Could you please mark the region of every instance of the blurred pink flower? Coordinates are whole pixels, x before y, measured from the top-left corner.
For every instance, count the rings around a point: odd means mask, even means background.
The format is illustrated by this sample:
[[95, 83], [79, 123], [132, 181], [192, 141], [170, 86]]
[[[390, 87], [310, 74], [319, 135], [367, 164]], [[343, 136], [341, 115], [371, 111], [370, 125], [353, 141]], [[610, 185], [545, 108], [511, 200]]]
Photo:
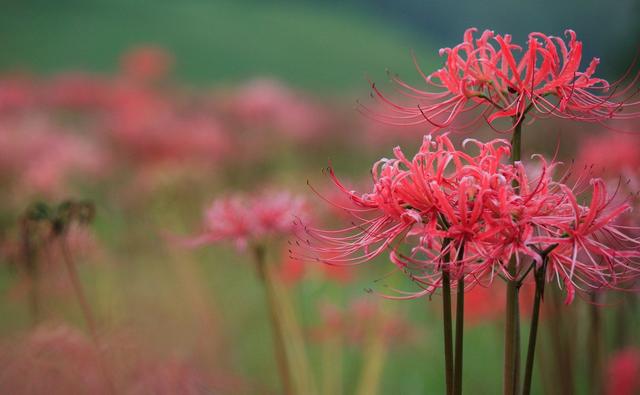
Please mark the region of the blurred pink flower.
[[121, 60], [121, 68], [126, 77], [145, 82], [158, 80], [166, 76], [171, 69], [173, 62], [173, 57], [167, 51], [160, 47], [151, 45], [147, 45], [134, 48], [124, 54]]
[[125, 393], [129, 395], [172, 395], [176, 394], [193, 395], [198, 395], [210, 393], [215, 393], [215, 384], [212, 379], [208, 377], [202, 372], [186, 363], [175, 360], [157, 362], [140, 367], [138, 372], [131, 381]]
[[[633, 135], [617, 133], [607, 133], [582, 140], [577, 153], [576, 167], [584, 169], [584, 173], [592, 173], [602, 177], [607, 182], [608, 186], [619, 191], [618, 195], [628, 197], [629, 202], [633, 209], [622, 214], [618, 221], [622, 225], [638, 228], [640, 224], [640, 137]], [[636, 232], [636, 236], [640, 236], [640, 232]]]
[[100, 357], [94, 345], [83, 334], [72, 328], [65, 326], [42, 326], [31, 333], [14, 348], [4, 347], [1, 363], [0, 386], [0, 392], [8, 394], [24, 395], [33, 394], [109, 394], [109, 388], [100, 366]]
[[120, 83], [113, 90], [105, 127], [123, 159], [143, 167], [150, 167], [169, 164], [182, 167], [190, 165], [210, 165], [219, 163], [231, 153], [231, 147], [229, 137], [225, 127], [214, 115], [205, 113], [197, 109], [183, 108], [170, 98], [150, 88]]
[[268, 237], [286, 237], [294, 231], [294, 220], [302, 218], [306, 219], [308, 215], [304, 199], [285, 192], [267, 191], [250, 195], [236, 195], [222, 198], [215, 200], [205, 213], [203, 233], [190, 241], [191, 245], [199, 245], [224, 241], [232, 241], [238, 249], [244, 249], [250, 244], [262, 242]]
[[34, 82], [28, 77], [20, 75], [12, 75], [0, 79], [0, 113], [10, 111], [22, 110], [27, 109], [34, 105], [36, 100], [37, 94]]
[[43, 84], [42, 99], [45, 105], [55, 108], [60, 108], [79, 111], [98, 110], [103, 109], [110, 103], [110, 95], [111, 89], [107, 80], [99, 76], [83, 73], [75, 72], [77, 73], [67, 73], [58, 75]]
[[593, 167], [594, 172], [609, 178], [615, 178], [631, 176], [640, 177], [640, 137], [635, 135], [619, 133], [604, 133], [599, 135], [581, 139], [577, 154], [576, 160], [577, 164], [585, 167]]
[[62, 131], [45, 121], [37, 119], [28, 119], [21, 122], [0, 122], [0, 174], [12, 180], [19, 191], [31, 194], [43, 194], [50, 195], [65, 192], [69, 181], [75, 177], [82, 178], [93, 177], [104, 175], [108, 170], [110, 159], [107, 153], [93, 141], [75, 134]]
[[611, 395], [632, 395], [640, 393], [640, 349], [636, 348], [628, 348], [618, 352], [612, 356], [609, 362], [607, 372], [607, 386], [606, 394]]
[[336, 338], [342, 338], [356, 345], [363, 345], [371, 334], [378, 334], [388, 344], [398, 344], [410, 341], [416, 330], [399, 312], [385, 311], [377, 301], [363, 298], [358, 298], [349, 302], [347, 306], [342, 309], [332, 304], [326, 303], [320, 303], [319, 308], [322, 319], [321, 323], [311, 331], [314, 338], [320, 341]]
[[386, 123], [404, 125], [429, 124], [436, 130], [452, 126], [456, 120], [458, 128], [464, 128], [484, 118], [490, 124], [499, 118], [511, 118], [520, 120], [532, 110], [531, 117], [542, 117], [551, 116], [589, 122], [600, 122], [611, 119], [627, 119], [640, 117], [640, 101], [634, 98], [638, 75], [626, 86], [622, 86], [620, 81], [610, 84], [604, 79], [593, 77], [599, 62], [598, 58], [593, 58], [585, 70], [580, 70], [582, 55], [582, 42], [577, 40], [574, 31], [567, 30], [568, 42], [558, 37], [548, 36], [538, 32], [530, 33], [526, 49], [512, 43], [511, 35], [497, 35], [487, 29], [478, 37], [473, 37], [477, 29], [471, 28], [465, 31], [463, 42], [452, 48], [440, 49], [440, 55], [446, 57], [444, 67], [428, 75], [423, 72], [416, 63], [417, 69], [427, 86], [427, 90], [413, 87], [396, 77], [392, 77], [402, 95], [409, 100], [409, 104], [397, 103], [388, 98], [372, 83], [372, 87], [376, 97], [388, 107], [387, 113], [375, 113], [362, 106], [362, 112]]
[[281, 133], [287, 137], [305, 140], [313, 136], [322, 126], [324, 117], [321, 110], [308, 99], [284, 86], [275, 80], [259, 79], [250, 82], [239, 88], [230, 99], [229, 106], [230, 111], [241, 125], [261, 130], [270, 129], [277, 133]]

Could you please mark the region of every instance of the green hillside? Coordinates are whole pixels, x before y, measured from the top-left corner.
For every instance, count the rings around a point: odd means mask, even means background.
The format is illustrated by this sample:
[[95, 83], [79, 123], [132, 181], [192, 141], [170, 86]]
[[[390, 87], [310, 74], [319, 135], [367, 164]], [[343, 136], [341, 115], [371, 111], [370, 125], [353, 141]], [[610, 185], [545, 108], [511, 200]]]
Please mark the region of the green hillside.
[[403, 27], [386, 24], [372, 16], [363, 15], [355, 10], [334, 5], [248, 2], [187, 0], [176, 2], [161, 1], [155, 2], [114, 0], [110, 1], [36, 1], [14, 2], [4, 7], [0, 17], [0, 69], [26, 68], [38, 72], [53, 72], [71, 69], [109, 71], [116, 67], [119, 54], [139, 42], [163, 45], [176, 55], [178, 75], [194, 82], [231, 82], [257, 75], [275, 76], [305, 88], [333, 91], [363, 86], [366, 73], [380, 80], [387, 68], [415, 79], [409, 52], [415, 48], [428, 68], [434, 50], [430, 44], [418, 40]]

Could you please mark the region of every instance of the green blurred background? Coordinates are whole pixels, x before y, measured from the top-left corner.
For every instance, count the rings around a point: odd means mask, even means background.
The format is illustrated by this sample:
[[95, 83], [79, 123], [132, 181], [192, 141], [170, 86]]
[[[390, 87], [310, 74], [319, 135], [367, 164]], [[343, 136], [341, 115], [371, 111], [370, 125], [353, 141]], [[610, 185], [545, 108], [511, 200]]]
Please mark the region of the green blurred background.
[[135, 44], [159, 44], [176, 55], [178, 76], [194, 83], [234, 82], [258, 75], [276, 77], [299, 87], [341, 92], [354, 88], [366, 89], [365, 73], [379, 80], [388, 68], [409, 78], [415, 78], [409, 54], [413, 48], [427, 70], [436, 64], [437, 48], [454, 45], [460, 41], [464, 29], [471, 26], [514, 34], [516, 42], [522, 42], [531, 30], [560, 35], [567, 28], [574, 29], [585, 43], [585, 57], [602, 57], [605, 76], [625, 69], [636, 50], [640, 29], [636, 19], [640, 13], [640, 3], [634, 0], [619, 0], [614, 3], [592, 0], [495, 1], [481, 2], [462, 0], [453, 4], [445, 0], [427, 1], [412, 0], [284, 1], [214, 1], [194, 0], [172, 1], [115, 0], [107, 1], [91, 0], [29, 1], [7, 0], [3, 4], [0, 20], [0, 65], [3, 69], [25, 68], [39, 72], [66, 71], [70, 69], [108, 71], [116, 68], [118, 56]]

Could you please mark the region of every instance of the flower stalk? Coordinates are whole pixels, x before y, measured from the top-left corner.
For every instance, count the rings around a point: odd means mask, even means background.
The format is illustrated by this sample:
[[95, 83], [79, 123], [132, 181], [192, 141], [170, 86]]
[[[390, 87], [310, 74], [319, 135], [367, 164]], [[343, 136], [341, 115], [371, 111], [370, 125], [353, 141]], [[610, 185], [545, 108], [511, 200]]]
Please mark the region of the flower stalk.
[[[533, 368], [539, 321], [539, 316], [541, 304], [544, 296], [544, 291], [546, 271], [548, 262], [548, 255], [551, 250], [556, 247], [553, 244], [550, 248], [541, 253], [542, 260], [542, 264], [540, 268], [534, 268], [535, 288], [534, 302], [531, 319], [525, 370], [522, 395], [529, 395], [531, 392], [531, 388]], [[535, 265], [535, 261], [531, 264]]]
[[[504, 395], [514, 395], [518, 394], [519, 380], [519, 303], [519, 289], [518, 285], [516, 260], [514, 255], [508, 263], [507, 271], [511, 277], [507, 282], [506, 293], [506, 310], [505, 333], [503, 385], [503, 391]], [[515, 163], [521, 160], [521, 140], [522, 124], [523, 118], [517, 119], [514, 118], [514, 129], [511, 141], [512, 150], [511, 153], [511, 162]], [[518, 189], [517, 181], [514, 179], [514, 189]]]
[[256, 268], [260, 279], [264, 286], [267, 304], [274, 342], [274, 346], [278, 370], [280, 375], [283, 394], [290, 395], [294, 394], [292, 386], [291, 374], [288, 362], [283, 330], [279, 317], [277, 309], [276, 295], [273, 284], [269, 275], [266, 260], [266, 249], [262, 246], [254, 246], [254, 253]]
[[463, 346], [464, 324], [464, 289], [465, 285], [464, 274], [461, 267], [462, 266], [461, 262], [464, 257], [464, 244], [462, 243], [459, 248], [457, 261], [460, 267], [460, 271], [458, 274], [457, 297], [456, 302], [456, 318], [455, 341], [455, 354], [454, 369], [455, 373], [454, 382], [454, 395], [462, 395], [462, 382], [463, 360]]
[[[444, 257], [444, 264], [442, 268], [442, 291], [443, 313], [444, 346], [445, 352], [445, 365], [446, 391], [447, 395], [453, 395], [453, 386], [454, 366], [453, 361], [452, 320], [451, 290], [450, 275], [448, 264], [450, 260], [449, 252], [447, 252]], [[446, 239], [443, 244], [443, 250], [448, 248], [451, 239]]]
[[602, 319], [598, 304], [598, 293], [595, 291], [591, 293], [589, 307], [589, 322], [590, 320], [588, 339], [588, 376], [590, 380], [590, 388], [591, 394], [598, 394], [602, 393], [602, 381], [603, 361], [602, 340]]

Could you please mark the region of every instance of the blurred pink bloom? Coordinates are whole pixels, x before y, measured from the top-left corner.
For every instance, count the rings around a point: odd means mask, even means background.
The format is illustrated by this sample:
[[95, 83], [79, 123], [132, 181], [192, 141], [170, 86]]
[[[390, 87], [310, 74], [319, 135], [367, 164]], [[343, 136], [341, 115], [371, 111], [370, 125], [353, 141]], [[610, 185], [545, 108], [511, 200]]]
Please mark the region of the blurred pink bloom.
[[37, 96], [34, 84], [28, 77], [17, 75], [0, 78], [0, 113], [9, 111], [24, 110], [34, 105]]
[[640, 137], [634, 135], [619, 133], [603, 133], [603, 134], [582, 139], [578, 151], [576, 161], [579, 165], [586, 167], [594, 166], [593, 171], [597, 174], [601, 174], [610, 178], [615, 178], [631, 176], [640, 177]]
[[388, 98], [372, 83], [372, 87], [376, 97], [389, 108], [388, 113], [375, 113], [362, 106], [363, 112], [386, 123], [404, 125], [429, 124], [436, 130], [451, 126], [458, 120], [457, 127], [464, 128], [483, 118], [490, 124], [498, 118], [512, 118], [520, 121], [531, 109], [533, 118], [551, 116], [589, 122], [600, 122], [611, 119], [627, 119], [640, 117], [640, 101], [634, 98], [638, 75], [626, 86], [622, 86], [620, 81], [610, 84], [604, 79], [593, 77], [599, 62], [598, 58], [593, 58], [585, 70], [580, 70], [582, 55], [582, 42], [578, 41], [574, 32], [567, 29], [568, 41], [536, 32], [530, 34], [526, 49], [514, 44], [510, 35], [497, 35], [487, 29], [478, 37], [473, 37], [478, 29], [470, 28], [464, 33], [464, 41], [452, 48], [440, 49], [440, 55], [446, 57], [444, 67], [428, 75], [423, 72], [416, 63], [417, 69], [427, 86], [427, 90], [413, 87], [396, 77], [392, 77], [402, 95], [409, 100], [409, 104], [397, 103]]
[[347, 306], [341, 309], [332, 304], [326, 303], [320, 304], [319, 308], [322, 319], [321, 324], [312, 330], [313, 337], [321, 341], [336, 338], [343, 338], [352, 344], [363, 345], [371, 334], [379, 334], [386, 343], [400, 344], [411, 340], [415, 329], [400, 313], [385, 311], [377, 301], [363, 298], [358, 298], [349, 302]]
[[65, 326], [43, 326], [31, 333], [14, 348], [4, 347], [1, 363], [0, 386], [0, 392], [8, 394], [24, 395], [33, 394], [109, 394], [109, 389], [100, 366], [100, 357], [94, 345], [84, 335], [72, 328]]
[[619, 195], [629, 195], [629, 201], [633, 209], [626, 212], [617, 220], [619, 224], [634, 227], [640, 226], [640, 177], [640, 137], [633, 135], [617, 133], [608, 133], [584, 139], [578, 149], [576, 164], [586, 171], [600, 176], [607, 181], [608, 186], [619, 190]]
[[313, 136], [323, 124], [323, 115], [319, 108], [301, 95], [287, 88], [277, 81], [266, 79], [258, 79], [250, 82], [239, 88], [232, 97], [229, 104], [231, 113], [235, 116], [241, 125], [262, 130], [271, 129], [276, 132], [292, 138], [307, 139]]
[[353, 217], [353, 225], [340, 230], [324, 230], [309, 226], [301, 226], [300, 257], [337, 265], [352, 265], [366, 262], [384, 254], [422, 290], [401, 295], [410, 298], [432, 293], [441, 286], [441, 271], [446, 270], [456, 278], [464, 277], [466, 287], [471, 288], [479, 282], [492, 282], [497, 274], [510, 280], [514, 277], [506, 268], [508, 262], [515, 256], [518, 277], [534, 265], [541, 265], [542, 251], [548, 250], [547, 281], [558, 280], [567, 290], [567, 303], [572, 302], [576, 289], [617, 288], [622, 282], [632, 280], [639, 275], [640, 242], [624, 233], [628, 230], [612, 222], [630, 207], [627, 203], [613, 204], [601, 179], [591, 180], [591, 202], [587, 205], [578, 204], [578, 198], [587, 188], [570, 187], [551, 178], [558, 163], [547, 163], [543, 158], [536, 156], [540, 163], [538, 173], [530, 176], [521, 163], [505, 164], [511, 150], [507, 141], [499, 140], [483, 143], [470, 139], [465, 142], [465, 150], [456, 150], [446, 134], [434, 138], [426, 135], [419, 152], [410, 160], [396, 147], [393, 159], [382, 159], [374, 164], [372, 171], [374, 185], [372, 192], [363, 194], [347, 190], [329, 169], [332, 180], [351, 200], [356, 206], [340, 206]]
[[121, 61], [121, 67], [124, 74], [132, 79], [142, 81], [154, 81], [165, 77], [171, 69], [173, 61], [173, 57], [166, 51], [160, 47], [148, 45], [134, 48], [124, 54]]
[[214, 116], [194, 109], [182, 108], [169, 98], [152, 89], [120, 82], [113, 90], [108, 115], [105, 126], [123, 159], [144, 167], [170, 164], [174, 166], [199, 165], [206, 165], [218, 163], [232, 151], [225, 126]]
[[286, 237], [293, 232], [295, 219], [307, 218], [308, 214], [303, 198], [294, 196], [287, 192], [275, 192], [268, 191], [251, 195], [237, 195], [216, 199], [205, 213], [205, 229], [201, 235], [191, 240], [190, 244], [199, 245], [224, 241], [232, 241], [238, 249], [244, 249], [250, 244], [262, 242], [267, 238], [274, 237]]
[[75, 134], [64, 132], [41, 120], [35, 119], [29, 119], [22, 122], [0, 122], [0, 174], [11, 179], [20, 191], [31, 194], [36, 193], [51, 195], [63, 192], [67, 187], [69, 181], [75, 177], [83, 178], [101, 176], [108, 170], [109, 160], [107, 153], [91, 140]]
[[82, 73], [67, 73], [56, 76], [52, 79], [44, 84], [42, 98], [45, 104], [54, 108], [60, 108], [81, 111], [104, 109], [109, 104], [110, 98], [110, 89], [108, 81], [98, 76]]
[[504, 291], [501, 287], [496, 284], [490, 287], [478, 286], [468, 291], [465, 296], [465, 325], [477, 325], [481, 323], [488, 322], [501, 319], [504, 315], [506, 299]]
[[213, 380], [198, 370], [185, 363], [174, 360], [168, 360], [154, 363], [142, 366], [132, 380], [127, 389], [126, 394], [133, 395], [171, 395], [175, 394], [194, 395], [200, 395], [210, 393], [215, 393], [215, 384]]
[[609, 362], [607, 374], [607, 387], [606, 394], [611, 395], [632, 395], [640, 393], [640, 349], [636, 348], [628, 348], [613, 355]]

